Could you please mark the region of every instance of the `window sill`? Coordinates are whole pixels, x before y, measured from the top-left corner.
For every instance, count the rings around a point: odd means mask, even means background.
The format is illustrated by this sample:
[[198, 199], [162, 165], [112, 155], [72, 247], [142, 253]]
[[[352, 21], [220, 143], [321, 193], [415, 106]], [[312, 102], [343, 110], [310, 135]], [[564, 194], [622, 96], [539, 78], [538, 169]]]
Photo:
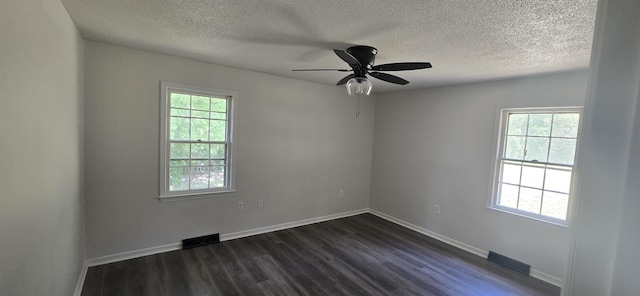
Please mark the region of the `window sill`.
[[162, 196], [158, 197], [160, 202], [171, 202], [188, 200], [192, 200], [212, 198], [220, 197], [233, 196], [236, 194], [236, 190], [231, 190], [227, 191], [212, 192], [196, 193], [188, 193], [180, 195]]
[[539, 225], [562, 231], [568, 231], [569, 227], [567, 220], [567, 224], [541, 219], [531, 216], [519, 213], [506, 210], [496, 207], [486, 206], [486, 208], [499, 215], [511, 218], [528, 223]]

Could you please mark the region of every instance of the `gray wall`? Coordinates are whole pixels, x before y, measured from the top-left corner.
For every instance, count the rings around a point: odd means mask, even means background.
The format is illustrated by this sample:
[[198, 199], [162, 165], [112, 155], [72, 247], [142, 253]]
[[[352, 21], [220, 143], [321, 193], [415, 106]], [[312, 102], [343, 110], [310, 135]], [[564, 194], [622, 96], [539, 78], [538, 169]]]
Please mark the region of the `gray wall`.
[[[491, 250], [530, 264], [533, 268], [559, 279], [563, 279], [568, 251], [569, 233], [566, 227], [555, 226], [487, 209], [492, 182], [491, 170], [497, 142], [497, 122], [500, 108], [514, 107], [565, 106], [583, 106], [587, 86], [587, 72], [583, 71], [475, 84], [441, 87], [412, 91], [379, 94], [377, 98], [371, 194], [370, 207], [374, 209], [428, 230], [485, 251]], [[435, 203], [441, 207], [440, 215], [435, 215], [432, 210]]]
[[2, 0], [0, 4], [0, 240], [0, 295], [72, 295], [79, 277], [84, 258], [82, 182], [82, 40], [60, 1]]
[[640, 112], [640, 2], [636, 0], [607, 1], [601, 0], [599, 4], [594, 42], [589, 94], [587, 98], [583, 148], [578, 155], [578, 162], [582, 163], [578, 183], [581, 197], [578, 214], [578, 220], [575, 224], [575, 236], [567, 276], [568, 281], [566, 292], [571, 295], [638, 295], [640, 288], [640, 232], [637, 228], [640, 224]]
[[[169, 56], [93, 42], [85, 42], [86, 142], [86, 200], [87, 246], [88, 259], [179, 242], [181, 239], [212, 233], [224, 234], [360, 209], [368, 208], [375, 98], [364, 98], [359, 118], [355, 118], [355, 99], [347, 96], [344, 88], [310, 83]], [[163, 203], [158, 201], [159, 159], [160, 81], [174, 82], [239, 92], [237, 122], [237, 194], [233, 196]], [[245, 211], [236, 210], [237, 201], [245, 202]], [[256, 200], [264, 198], [264, 208], [256, 209]], [[338, 198], [339, 189], [344, 189], [345, 197]]]

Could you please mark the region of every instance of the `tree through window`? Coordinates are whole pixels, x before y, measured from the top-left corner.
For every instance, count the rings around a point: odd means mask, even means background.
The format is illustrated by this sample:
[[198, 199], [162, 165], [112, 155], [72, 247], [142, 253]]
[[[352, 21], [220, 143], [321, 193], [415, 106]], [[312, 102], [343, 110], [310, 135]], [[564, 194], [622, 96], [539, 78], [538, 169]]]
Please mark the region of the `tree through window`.
[[161, 197], [226, 192], [233, 191], [232, 171], [233, 109], [235, 93], [217, 90], [166, 83], [162, 83], [163, 142], [161, 146], [163, 152], [161, 190]]
[[561, 109], [513, 109], [503, 110], [498, 155], [496, 165], [496, 174], [492, 207], [502, 210], [547, 221], [566, 225], [568, 211], [570, 200], [575, 154], [578, 139], [581, 110], [577, 109], [559, 108]]

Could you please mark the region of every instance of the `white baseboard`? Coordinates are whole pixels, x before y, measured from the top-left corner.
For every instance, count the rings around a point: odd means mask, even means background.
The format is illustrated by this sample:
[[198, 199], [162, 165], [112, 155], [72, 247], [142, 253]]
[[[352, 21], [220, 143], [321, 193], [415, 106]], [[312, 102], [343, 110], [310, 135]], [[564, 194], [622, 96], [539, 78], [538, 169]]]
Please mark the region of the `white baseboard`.
[[530, 274], [531, 276], [561, 288], [563, 287], [564, 283], [563, 279], [556, 277], [540, 271], [532, 268]]
[[451, 245], [466, 251], [482, 257], [487, 258], [488, 252], [463, 243], [431, 231], [399, 219], [378, 211], [376, 210], [370, 209], [370, 213], [371, 213], [384, 219], [423, 234]]
[[88, 259], [85, 262], [88, 267], [100, 265], [132, 259], [146, 256], [151, 255], [158, 254], [181, 249], [181, 243], [174, 243], [170, 244], [131, 251], [110, 255], [96, 258]]
[[74, 296], [81, 296], [82, 291], [84, 284], [88, 268], [88, 267], [86, 260], [83, 264], [80, 275], [79, 276], [75, 291]]
[[[369, 212], [384, 219], [428, 236], [463, 250], [484, 258], [488, 257], [488, 251], [483, 250], [439, 234], [424, 228], [415, 225], [378, 211], [370, 209]], [[530, 275], [541, 280], [556, 286], [562, 287], [563, 283], [562, 279], [556, 277], [532, 268]]]
[[[220, 241], [226, 241], [261, 234], [327, 221], [356, 215], [366, 213], [371, 213], [386, 220], [436, 239], [481, 257], [486, 258], [489, 252], [439, 234], [383, 213], [372, 209], [365, 208], [362, 209], [313, 218], [290, 222], [269, 226], [220, 235]], [[117, 262], [140, 257], [173, 251], [181, 249], [181, 243], [170, 244], [126, 252], [95, 258], [85, 260], [82, 272], [81, 272], [77, 286], [75, 295], [80, 296], [84, 283], [88, 267]], [[535, 269], [531, 269], [531, 276], [562, 288], [563, 280]]]
[[[369, 212], [367, 208], [362, 209], [313, 218], [291, 222], [253, 229], [243, 231], [220, 235], [220, 240], [225, 241], [260, 234], [286, 229], [315, 223], [356, 215]], [[90, 259], [85, 260], [85, 265], [89, 267], [121, 261], [151, 255], [158, 254], [181, 249], [181, 242], [131, 251]]]
[[231, 240], [255, 235], [287, 229], [306, 225], [316, 223], [337, 219], [352, 216], [369, 212], [367, 208], [324, 216], [285, 223], [264, 227], [257, 228], [243, 231], [226, 234], [222, 234], [219, 240], [224, 241]]

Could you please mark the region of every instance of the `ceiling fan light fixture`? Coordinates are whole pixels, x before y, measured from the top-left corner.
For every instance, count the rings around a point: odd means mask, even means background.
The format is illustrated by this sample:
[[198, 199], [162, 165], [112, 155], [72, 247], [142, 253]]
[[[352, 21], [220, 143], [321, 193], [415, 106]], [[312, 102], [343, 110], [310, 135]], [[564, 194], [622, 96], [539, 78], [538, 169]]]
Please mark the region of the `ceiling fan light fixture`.
[[349, 96], [368, 96], [370, 93], [372, 88], [372, 84], [367, 78], [361, 77], [354, 77], [349, 80], [346, 84], [347, 92]]

